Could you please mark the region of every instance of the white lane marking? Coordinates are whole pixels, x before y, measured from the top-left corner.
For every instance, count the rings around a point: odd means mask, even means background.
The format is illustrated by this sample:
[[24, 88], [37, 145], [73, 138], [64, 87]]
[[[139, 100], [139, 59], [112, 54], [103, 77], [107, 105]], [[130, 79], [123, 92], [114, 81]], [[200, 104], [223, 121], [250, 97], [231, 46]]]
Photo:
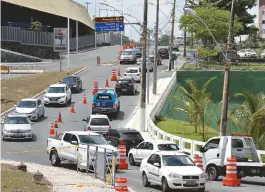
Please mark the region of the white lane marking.
[[137, 192], [132, 189], [132, 188], [128, 187], [128, 190], [131, 192]]

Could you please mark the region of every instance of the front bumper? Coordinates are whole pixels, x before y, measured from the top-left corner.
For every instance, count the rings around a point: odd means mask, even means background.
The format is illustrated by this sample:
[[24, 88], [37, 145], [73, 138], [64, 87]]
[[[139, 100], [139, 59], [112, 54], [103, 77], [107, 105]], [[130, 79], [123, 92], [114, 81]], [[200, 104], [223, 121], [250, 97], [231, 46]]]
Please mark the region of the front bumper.
[[33, 136], [32, 132], [28, 133], [8, 133], [10, 132], [6, 133], [6, 132], [4, 133], [3, 131], [2, 135], [3, 139], [10, 139], [8, 140], [14, 139], [18, 139], [22, 140], [27, 139], [32, 139], [33, 137]]
[[123, 62], [136, 62], [136, 58], [129, 58], [131, 59], [127, 58], [121, 58], [120, 61]]
[[66, 97], [62, 98], [55, 98], [57, 99], [53, 98], [47, 98], [45, 97], [43, 101], [45, 105], [46, 104], [66, 104], [67, 102], [67, 101]]
[[192, 181], [193, 180], [188, 179], [175, 179], [167, 178], [168, 184], [171, 189], [182, 189], [186, 190], [193, 189], [198, 189], [203, 188], [205, 187], [206, 179], [204, 178], [200, 178], [196, 180], [194, 184], [188, 183]]

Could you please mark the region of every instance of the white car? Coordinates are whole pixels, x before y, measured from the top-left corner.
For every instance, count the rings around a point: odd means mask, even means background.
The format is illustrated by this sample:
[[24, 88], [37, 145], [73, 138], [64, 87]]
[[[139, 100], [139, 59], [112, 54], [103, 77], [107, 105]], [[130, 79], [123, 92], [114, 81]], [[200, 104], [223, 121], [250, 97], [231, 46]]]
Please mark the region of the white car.
[[[149, 71], [152, 72], [153, 72], [153, 67], [154, 65], [153, 60], [152, 62], [150, 58], [148, 63], [148, 59], [147, 57], [146, 59], [146, 71], [148, 69], [148, 65], [149, 63]], [[141, 58], [137, 60], [137, 65], [139, 65], [140, 70], [142, 67], [142, 58]]]
[[44, 105], [53, 104], [61, 104], [67, 106], [68, 103], [71, 103], [72, 95], [70, 88], [65, 84], [52, 84], [54, 85], [50, 85], [46, 92], [44, 96]]
[[132, 77], [136, 82], [141, 82], [141, 72], [139, 68], [140, 67], [129, 67], [131, 68], [127, 68], [125, 71], [124, 76]]
[[129, 160], [130, 165], [134, 165], [137, 163], [141, 163], [143, 159], [147, 157], [154, 151], [180, 151], [178, 145], [173, 142], [167, 141], [162, 141], [156, 140], [158, 141], [144, 141], [140, 143], [137, 147], [130, 150], [128, 154]]
[[44, 105], [40, 99], [31, 98], [27, 98], [19, 101], [17, 105], [14, 105], [15, 109], [15, 113], [22, 114], [26, 114], [28, 118], [32, 121], [36, 121], [40, 119], [38, 118], [44, 117], [45, 111]]
[[140, 167], [140, 171], [142, 176], [142, 182], [144, 187], [148, 187], [151, 183], [162, 186], [162, 191], [166, 192], [177, 189], [192, 191], [190, 190], [196, 190], [200, 192], [205, 192], [206, 176], [202, 170], [196, 166], [192, 159], [187, 155], [181, 153], [170, 151], [158, 151], [160, 152], [155, 152], [143, 160]]
[[7, 140], [16, 139], [24, 139], [32, 141], [33, 139], [32, 128], [32, 124], [33, 124], [28, 118], [26, 114], [17, 114], [13, 113], [15, 114], [9, 114], [5, 117], [3, 121], [1, 121], [1, 125], [3, 126], [2, 135], [2, 139], [3, 141]]
[[255, 51], [248, 49], [243, 49], [237, 52], [237, 56], [238, 54], [240, 57], [241, 58], [252, 58], [250, 57], [255, 58], [257, 57], [257, 53]]
[[262, 52], [260, 57], [263, 58], [265, 58], [265, 48]]
[[108, 132], [109, 128], [110, 130], [111, 128], [110, 120], [107, 115], [98, 114], [94, 114], [87, 117], [88, 118], [81, 120], [84, 121], [84, 131], [89, 131], [104, 132]]

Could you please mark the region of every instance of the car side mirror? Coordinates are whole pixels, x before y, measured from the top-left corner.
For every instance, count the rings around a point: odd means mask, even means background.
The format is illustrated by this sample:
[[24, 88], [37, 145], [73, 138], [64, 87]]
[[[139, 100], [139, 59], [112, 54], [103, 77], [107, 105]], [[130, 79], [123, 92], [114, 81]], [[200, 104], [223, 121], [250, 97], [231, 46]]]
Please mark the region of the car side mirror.
[[154, 163], [155, 168], [156, 167], [160, 167], [159, 168], [161, 167], [159, 163]]
[[71, 141], [71, 144], [76, 145], [79, 143], [76, 141]]
[[205, 152], [205, 151], [202, 145], [199, 150], [201, 153]]
[[58, 84], [62, 83], [60, 82], [62, 81], [58, 81]]
[[44, 93], [47, 93], [47, 90], [44, 90]]

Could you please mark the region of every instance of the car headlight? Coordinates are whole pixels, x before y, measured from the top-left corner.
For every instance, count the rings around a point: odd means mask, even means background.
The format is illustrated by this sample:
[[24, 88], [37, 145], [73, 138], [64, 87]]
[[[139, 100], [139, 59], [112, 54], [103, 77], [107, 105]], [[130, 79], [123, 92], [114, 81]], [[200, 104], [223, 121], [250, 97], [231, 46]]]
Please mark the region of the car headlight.
[[3, 129], [3, 133], [9, 133], [10, 131], [6, 129]]
[[200, 178], [206, 178], [206, 174], [205, 173], [201, 173], [203, 174], [200, 174]]
[[35, 109], [30, 113], [36, 113], [37, 110]]
[[67, 97], [65, 96], [60, 96], [60, 99]]
[[175, 179], [181, 179], [183, 177], [175, 173], [170, 173], [169, 176], [170, 178]]

